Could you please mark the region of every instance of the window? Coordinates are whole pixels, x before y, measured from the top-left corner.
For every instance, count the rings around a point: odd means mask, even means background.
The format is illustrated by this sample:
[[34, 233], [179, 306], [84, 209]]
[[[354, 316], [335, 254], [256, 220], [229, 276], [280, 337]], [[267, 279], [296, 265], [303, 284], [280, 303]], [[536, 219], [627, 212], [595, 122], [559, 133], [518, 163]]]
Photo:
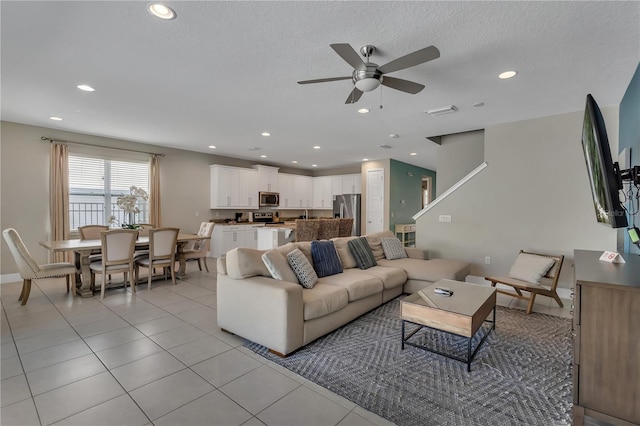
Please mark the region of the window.
[[107, 225], [112, 214], [116, 219], [115, 226], [122, 223], [149, 223], [149, 214], [148, 201], [137, 200], [140, 211], [135, 218], [131, 218], [121, 209], [117, 205], [117, 198], [122, 195], [129, 194], [130, 186], [136, 186], [149, 192], [149, 161], [137, 161], [95, 157], [69, 153], [69, 219], [71, 231], [77, 230], [78, 227], [91, 224]]

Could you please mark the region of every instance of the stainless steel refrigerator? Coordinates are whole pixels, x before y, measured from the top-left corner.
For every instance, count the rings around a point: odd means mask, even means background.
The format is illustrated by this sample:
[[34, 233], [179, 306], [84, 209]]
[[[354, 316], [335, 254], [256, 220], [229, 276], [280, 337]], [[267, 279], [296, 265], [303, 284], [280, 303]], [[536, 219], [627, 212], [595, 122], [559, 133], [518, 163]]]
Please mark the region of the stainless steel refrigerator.
[[352, 235], [357, 236], [361, 236], [361, 194], [343, 194], [335, 196], [333, 203], [333, 210], [334, 218], [354, 218]]

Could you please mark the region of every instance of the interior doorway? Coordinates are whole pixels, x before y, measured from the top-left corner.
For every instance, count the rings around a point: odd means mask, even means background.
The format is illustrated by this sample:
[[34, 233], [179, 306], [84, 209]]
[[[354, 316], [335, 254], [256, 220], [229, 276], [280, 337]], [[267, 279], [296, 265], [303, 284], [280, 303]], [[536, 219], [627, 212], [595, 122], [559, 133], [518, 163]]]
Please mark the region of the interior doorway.
[[422, 176], [422, 208], [426, 207], [433, 199], [433, 183], [432, 185], [433, 180], [431, 176]]
[[370, 234], [375, 232], [379, 232], [383, 230], [384, 222], [384, 169], [371, 169], [367, 171], [366, 180], [366, 200], [367, 204], [366, 215], [366, 234]]

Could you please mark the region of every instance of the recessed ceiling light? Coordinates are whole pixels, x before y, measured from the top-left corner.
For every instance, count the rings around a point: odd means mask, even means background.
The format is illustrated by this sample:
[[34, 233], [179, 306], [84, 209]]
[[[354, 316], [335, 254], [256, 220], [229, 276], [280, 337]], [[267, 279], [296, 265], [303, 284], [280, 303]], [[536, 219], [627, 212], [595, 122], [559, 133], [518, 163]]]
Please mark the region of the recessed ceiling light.
[[515, 71], [507, 71], [502, 73], [497, 76], [501, 79], [508, 79], [513, 77], [518, 73]]
[[416, 156], [418, 154], [414, 152], [413, 152], [409, 154], [412, 156]]
[[317, 146], [313, 146], [313, 149], [321, 149], [321, 147], [316, 145]]
[[81, 84], [77, 86], [77, 88], [84, 91], [91, 92], [95, 91], [96, 90], [92, 87], [88, 85], [84, 84]]
[[59, 117], [55, 116], [50, 116], [49, 119], [55, 121], [62, 121], [63, 119]]
[[363, 158], [362, 161], [369, 161], [369, 159], [367, 158]]
[[261, 135], [267, 137], [271, 135], [269, 132], [262, 132]]
[[175, 11], [169, 7], [159, 3], [151, 4], [148, 9], [150, 13], [157, 17], [162, 19], [167, 20], [175, 19], [177, 15]]
[[259, 156], [262, 158], [267, 158], [267, 155], [263, 155], [265, 154]]
[[358, 109], [357, 112], [363, 114], [365, 114], [371, 111], [367, 108], [360, 108], [362, 109]]
[[299, 162], [297, 160], [293, 160], [292, 163], [296, 164]]
[[208, 147], [208, 148], [215, 149], [216, 149], [216, 146], [212, 145], [211, 145], [209, 146]]
[[389, 135], [389, 137], [394, 139], [399, 137], [398, 134], [393, 133]]
[[312, 164], [312, 167], [317, 167], [317, 164]]

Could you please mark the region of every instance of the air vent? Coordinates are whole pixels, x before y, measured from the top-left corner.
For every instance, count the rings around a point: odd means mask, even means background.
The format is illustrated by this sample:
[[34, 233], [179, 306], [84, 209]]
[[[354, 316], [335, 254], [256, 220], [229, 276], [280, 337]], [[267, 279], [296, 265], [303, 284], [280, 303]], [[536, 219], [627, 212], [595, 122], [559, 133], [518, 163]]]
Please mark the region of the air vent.
[[258, 151], [262, 149], [259, 147], [253, 147], [248, 149], [250, 151]]
[[384, 144], [386, 145], [381, 145], [380, 148], [386, 149], [390, 149], [393, 147], [389, 145]]
[[457, 111], [457, 107], [453, 105], [448, 105], [450, 106], [446, 106], [432, 109], [426, 110], [424, 112], [432, 116], [436, 116], [454, 112]]

